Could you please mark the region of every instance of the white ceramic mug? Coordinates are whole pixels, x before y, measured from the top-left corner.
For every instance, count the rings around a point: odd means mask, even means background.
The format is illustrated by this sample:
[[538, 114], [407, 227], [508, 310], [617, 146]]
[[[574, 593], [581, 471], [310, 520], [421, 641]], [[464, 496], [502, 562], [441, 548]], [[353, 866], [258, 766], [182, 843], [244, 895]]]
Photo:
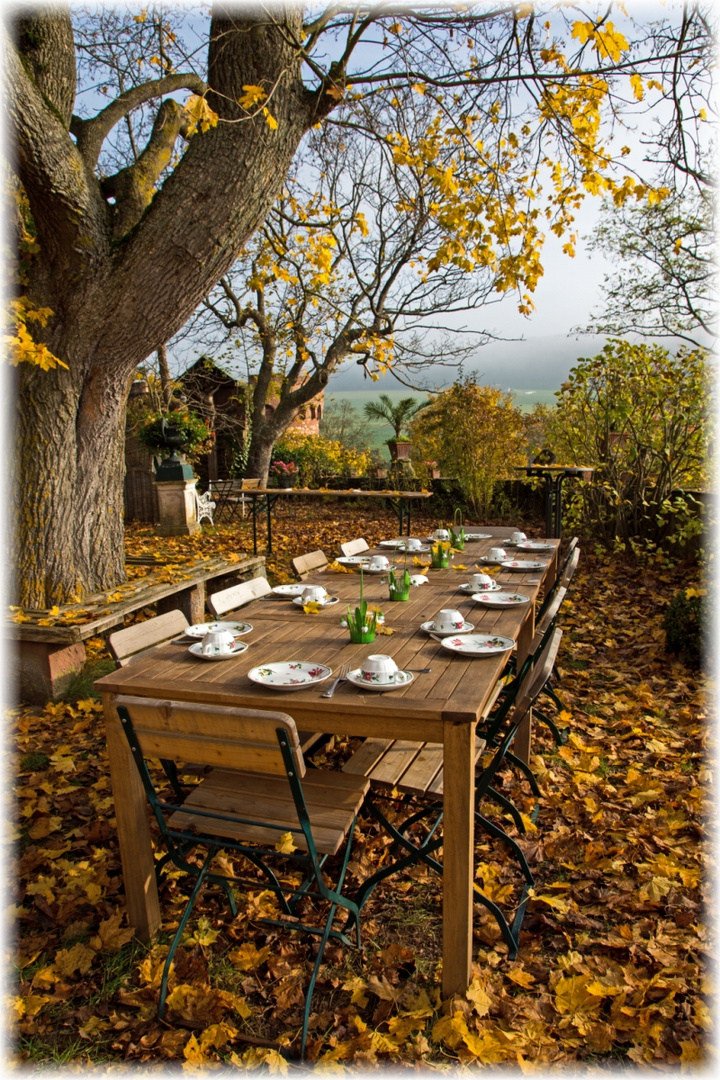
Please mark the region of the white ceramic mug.
[[447, 529], [441, 528], [437, 528], [433, 535], [436, 540], [441, 541], [449, 541], [449, 533]]
[[389, 561], [387, 557], [383, 555], [374, 555], [371, 559], [369, 565], [372, 569], [387, 569], [389, 566]]
[[234, 651], [235, 643], [234, 636], [230, 631], [224, 630], [209, 631], [203, 636], [201, 648], [202, 654], [208, 656], [222, 654], [226, 654]]
[[511, 537], [511, 541], [516, 544], [524, 542], [528, 538], [524, 532], [517, 531], [512, 533]]
[[494, 547], [489, 550], [489, 555], [491, 559], [496, 560], [500, 562], [505, 560], [508, 557], [504, 549], [499, 547]]
[[478, 591], [483, 591], [492, 588], [494, 580], [491, 576], [481, 573], [475, 573], [469, 578], [469, 583], [472, 588]]
[[381, 684], [386, 684], [394, 682], [396, 673], [398, 669], [396, 663], [389, 655], [383, 654], [371, 654], [361, 663], [361, 676], [364, 681]]
[[325, 588], [321, 586], [307, 586], [302, 593], [302, 598], [305, 603], [311, 601], [321, 603], [325, 602], [327, 595]]
[[438, 631], [447, 631], [460, 630], [463, 626], [465, 621], [461, 612], [454, 609], [444, 609], [437, 613], [434, 619], [433, 624], [434, 629]]
[[405, 542], [405, 546], [407, 550], [416, 550], [422, 546], [420, 538], [408, 537]]

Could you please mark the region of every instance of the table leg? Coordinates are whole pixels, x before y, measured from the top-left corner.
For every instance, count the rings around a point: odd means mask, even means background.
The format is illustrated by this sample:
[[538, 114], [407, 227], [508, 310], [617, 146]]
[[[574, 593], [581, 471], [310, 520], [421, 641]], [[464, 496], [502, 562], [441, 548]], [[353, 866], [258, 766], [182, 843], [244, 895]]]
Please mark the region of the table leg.
[[443, 963], [442, 986], [443, 997], [447, 998], [457, 993], [464, 994], [471, 980], [473, 893], [474, 796], [474, 746], [475, 730], [473, 724], [446, 722], [444, 728], [444, 775], [452, 780], [444, 785], [443, 852]]
[[157, 932], [161, 922], [146, 798], [137, 769], [110, 694], [103, 694], [103, 704], [112, 789], [114, 797], [116, 824], [120, 851], [129, 925], [133, 927], [139, 940], [148, 941]]

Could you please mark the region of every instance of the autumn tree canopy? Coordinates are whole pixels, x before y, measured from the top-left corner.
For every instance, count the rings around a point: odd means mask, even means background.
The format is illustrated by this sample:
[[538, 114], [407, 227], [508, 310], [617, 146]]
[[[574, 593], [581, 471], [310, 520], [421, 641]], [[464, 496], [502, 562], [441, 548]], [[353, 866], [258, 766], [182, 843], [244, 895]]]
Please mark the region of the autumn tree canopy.
[[[652, 22], [635, 22], [611, 8], [501, 4], [421, 6], [417, 11], [353, 4], [345, 8], [275, 4], [253, 9], [215, 4], [209, 23], [201, 12], [154, 9], [70, 11], [63, 5], [24, 9], [4, 24], [5, 106], [9, 129], [18, 252], [11, 358], [16, 365], [15, 553], [19, 602], [36, 607], [69, 600], [123, 580], [122, 425], [129, 381], [138, 364], [176, 333], [229, 268], [278, 198], [305, 135], [319, 125], [363, 128], [370, 104], [390, 122], [394, 162], [409, 170], [438, 168], [430, 211], [448, 230], [428, 265], [474, 267], [489, 257], [488, 237], [513, 237], [513, 257], [497, 255], [498, 285], [521, 289], [521, 303], [530, 304], [530, 274], [539, 264], [538, 238], [547, 226], [564, 235], [571, 251], [573, 211], [588, 192], [658, 202], [666, 192], [650, 188], [633, 162], [642, 156], [610, 141], [613, 123], [642, 124], [655, 112], [669, 169], [695, 170], [693, 141], [701, 116], [712, 36], [699, 8], [664, 8]], [[428, 144], [408, 139], [405, 117], [419, 96], [432, 102], [437, 116]], [[455, 139], [468, 176], [439, 168], [435, 146]], [[487, 116], [499, 136], [488, 143], [476, 133]], [[77, 73], [94, 94], [77, 97]], [[524, 253], [525, 270], [518, 272], [516, 251]]]

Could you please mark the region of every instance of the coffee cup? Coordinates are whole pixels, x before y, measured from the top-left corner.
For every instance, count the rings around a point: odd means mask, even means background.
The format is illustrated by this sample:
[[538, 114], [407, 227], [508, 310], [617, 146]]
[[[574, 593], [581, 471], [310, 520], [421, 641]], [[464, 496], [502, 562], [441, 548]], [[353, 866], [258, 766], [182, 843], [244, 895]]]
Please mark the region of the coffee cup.
[[235, 647], [235, 640], [233, 635], [230, 631], [224, 630], [209, 631], [202, 637], [201, 650], [204, 656], [209, 656], [223, 654], [227, 654], [233, 652]]
[[489, 554], [490, 558], [499, 562], [503, 561], [508, 557], [504, 549], [500, 547], [494, 547], [490, 549]]
[[394, 660], [387, 654], [372, 654], [365, 658], [361, 665], [361, 678], [366, 682], [381, 684], [386, 684], [394, 682], [398, 667]]
[[481, 573], [474, 573], [469, 580], [469, 584], [474, 590], [481, 591], [491, 589], [494, 583], [494, 579], [489, 575]]
[[449, 531], [443, 528], [439, 528], [435, 530], [433, 535], [434, 539], [438, 541], [449, 541]]
[[371, 557], [369, 565], [371, 569], [380, 570], [388, 569], [389, 565], [389, 561], [387, 557], [383, 555], [375, 555]]
[[320, 586], [307, 586], [302, 593], [302, 598], [305, 603], [310, 602], [324, 603], [327, 597], [327, 593], [324, 587]]
[[437, 613], [433, 621], [433, 628], [438, 631], [456, 631], [462, 629], [465, 621], [461, 612], [454, 609], [443, 609]]
[[516, 544], [522, 543], [528, 539], [525, 533], [520, 531], [512, 532], [511, 541]]
[[417, 550], [422, 546], [420, 538], [408, 537], [405, 543], [405, 548], [408, 550]]

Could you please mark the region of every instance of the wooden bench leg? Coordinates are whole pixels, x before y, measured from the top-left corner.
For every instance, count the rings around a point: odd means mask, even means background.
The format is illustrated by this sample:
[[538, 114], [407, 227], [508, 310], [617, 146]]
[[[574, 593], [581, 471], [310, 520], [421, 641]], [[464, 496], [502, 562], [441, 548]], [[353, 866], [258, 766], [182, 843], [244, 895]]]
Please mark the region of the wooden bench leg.
[[203, 581], [163, 599], [157, 602], [156, 609], [158, 614], [162, 614], [168, 611], [178, 609], [183, 612], [191, 625], [205, 621], [205, 607], [206, 595], [205, 582]]
[[453, 783], [444, 785], [443, 856], [443, 956], [442, 989], [443, 999], [466, 992], [471, 976], [473, 905], [474, 779], [474, 724], [446, 722], [444, 726], [444, 773], [453, 776]]
[[10, 653], [11, 670], [17, 689], [18, 700], [32, 704], [45, 704], [50, 700], [55, 700], [66, 687], [71, 678], [82, 670], [86, 659], [86, 649], [82, 642], [65, 645], [42, 642], [20, 641], [15, 643]]

